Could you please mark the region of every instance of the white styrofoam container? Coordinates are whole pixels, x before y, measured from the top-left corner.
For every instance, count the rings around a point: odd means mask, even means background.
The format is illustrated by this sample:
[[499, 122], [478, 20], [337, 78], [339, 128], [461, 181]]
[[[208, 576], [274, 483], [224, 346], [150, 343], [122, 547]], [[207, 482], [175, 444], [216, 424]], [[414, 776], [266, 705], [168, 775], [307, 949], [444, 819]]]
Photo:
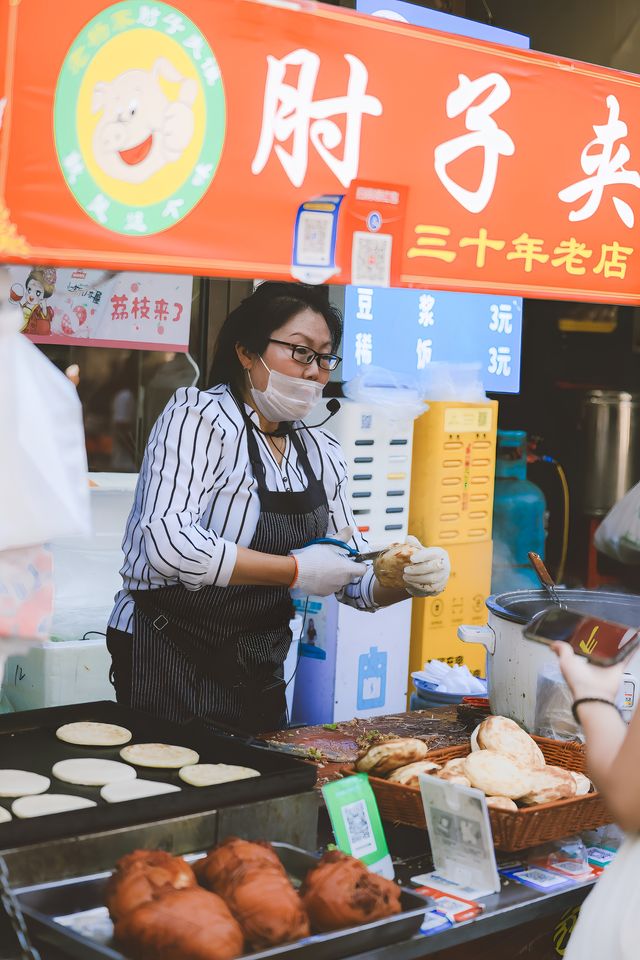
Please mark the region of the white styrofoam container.
[[[100, 700], [115, 700], [115, 691], [108, 678], [111, 660], [104, 638], [82, 640], [51, 642], [33, 645], [26, 652], [8, 656], [2, 688], [2, 710], [23, 710]], [[284, 677], [287, 684], [286, 697], [290, 717], [292, 712], [296, 669], [298, 661], [298, 640], [302, 624], [301, 618], [296, 617], [290, 624], [293, 637], [289, 653], [284, 666]]]
[[103, 637], [90, 640], [47, 642], [33, 646], [23, 654], [14, 654], [7, 659], [2, 696], [15, 711], [101, 700], [115, 700], [114, 689], [108, 677], [111, 660]]

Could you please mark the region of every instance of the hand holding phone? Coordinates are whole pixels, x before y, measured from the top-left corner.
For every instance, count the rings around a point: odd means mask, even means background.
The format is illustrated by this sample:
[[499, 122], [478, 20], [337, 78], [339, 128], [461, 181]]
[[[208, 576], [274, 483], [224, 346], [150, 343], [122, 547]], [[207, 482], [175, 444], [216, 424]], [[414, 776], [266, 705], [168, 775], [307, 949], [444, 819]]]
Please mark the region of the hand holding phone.
[[576, 654], [582, 656], [597, 666], [611, 666], [627, 659], [640, 644], [640, 629], [628, 626], [568, 609], [557, 607], [550, 607], [535, 616], [524, 629], [524, 637], [549, 645], [558, 642], [567, 642]]

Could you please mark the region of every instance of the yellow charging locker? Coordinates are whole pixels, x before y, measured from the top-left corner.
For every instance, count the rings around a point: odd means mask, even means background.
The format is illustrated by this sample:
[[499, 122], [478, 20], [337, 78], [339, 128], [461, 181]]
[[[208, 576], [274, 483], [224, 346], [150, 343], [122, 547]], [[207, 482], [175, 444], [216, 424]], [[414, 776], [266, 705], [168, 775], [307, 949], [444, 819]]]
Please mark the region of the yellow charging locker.
[[457, 638], [456, 629], [461, 623], [481, 624], [486, 622], [485, 598], [490, 594], [492, 549], [491, 543], [498, 403], [490, 399], [478, 403], [430, 401], [429, 410], [415, 422], [409, 519], [409, 531], [427, 545], [438, 545], [447, 549], [451, 557], [452, 575], [446, 590], [438, 597], [415, 601], [413, 605], [410, 659], [410, 671], [421, 669], [426, 660], [435, 658], [466, 664], [475, 672], [485, 673], [484, 649], [464, 644]]

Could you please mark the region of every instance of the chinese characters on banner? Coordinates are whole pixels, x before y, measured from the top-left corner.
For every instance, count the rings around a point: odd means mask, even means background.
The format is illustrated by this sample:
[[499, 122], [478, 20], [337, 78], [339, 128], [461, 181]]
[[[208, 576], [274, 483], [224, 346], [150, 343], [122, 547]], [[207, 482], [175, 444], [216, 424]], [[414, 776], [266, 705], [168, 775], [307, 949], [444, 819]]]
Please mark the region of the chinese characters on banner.
[[[640, 77], [540, 54], [367, 16], [320, 3], [299, 9], [247, 0], [212, 4], [207, 1], [67, 0], [42, 31], [40, 5], [33, 1], [0, 4], [0, 161], [0, 261], [234, 276], [290, 277], [294, 223], [300, 204], [317, 196], [342, 196], [355, 181], [397, 184], [407, 190], [406, 220], [401, 234], [400, 286], [640, 305]], [[339, 264], [334, 282], [350, 283], [349, 265]], [[38, 63], [39, 87], [32, 85], [32, 63]]]
[[192, 277], [123, 273], [107, 275], [102, 271], [77, 269], [69, 270], [46, 267], [15, 267], [10, 267], [11, 283], [10, 299], [23, 314], [22, 331], [36, 343], [129, 348], [188, 352], [192, 291]]
[[351, 379], [367, 364], [419, 377], [429, 364], [436, 361], [455, 363], [476, 363], [480, 365], [479, 378], [488, 392], [517, 393], [519, 389], [522, 323], [522, 299], [481, 294], [469, 295], [440, 291], [392, 289], [348, 286], [345, 291], [343, 373], [345, 380]]

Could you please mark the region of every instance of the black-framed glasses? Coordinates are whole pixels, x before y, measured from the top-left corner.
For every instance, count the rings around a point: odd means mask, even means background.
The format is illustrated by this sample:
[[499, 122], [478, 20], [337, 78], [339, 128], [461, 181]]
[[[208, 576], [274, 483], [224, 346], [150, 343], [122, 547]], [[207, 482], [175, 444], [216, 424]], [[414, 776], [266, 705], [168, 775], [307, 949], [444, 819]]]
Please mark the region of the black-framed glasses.
[[269, 342], [280, 344], [291, 348], [291, 355], [294, 360], [304, 365], [309, 365], [316, 359], [319, 368], [324, 370], [331, 371], [335, 370], [341, 361], [341, 357], [336, 355], [319, 353], [308, 346], [270, 338]]

